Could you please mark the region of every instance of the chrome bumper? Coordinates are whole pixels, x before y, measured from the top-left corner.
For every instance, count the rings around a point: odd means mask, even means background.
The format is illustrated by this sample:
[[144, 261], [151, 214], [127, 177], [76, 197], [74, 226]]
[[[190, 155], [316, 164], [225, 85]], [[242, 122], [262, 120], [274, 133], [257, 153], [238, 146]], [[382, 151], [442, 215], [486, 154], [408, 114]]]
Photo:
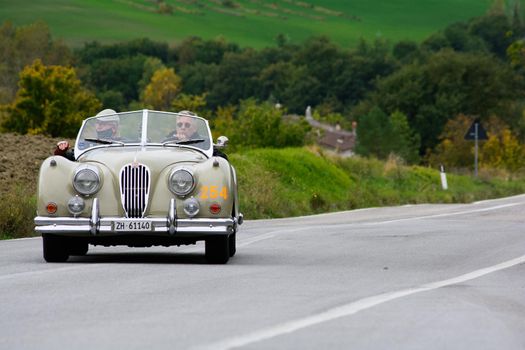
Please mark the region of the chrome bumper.
[[[233, 233], [237, 229], [237, 225], [242, 223], [242, 213], [238, 224], [237, 219], [226, 218], [210, 219], [206, 218], [184, 219], [178, 219], [176, 215], [175, 204], [174, 198], [171, 200], [167, 218], [137, 218], [137, 219], [118, 217], [100, 217], [98, 205], [98, 200], [94, 198], [92, 212], [90, 218], [56, 217], [48, 217], [38, 216], [34, 219], [35, 225], [35, 231], [39, 233], [48, 233], [63, 234], [83, 236], [106, 236], [122, 234], [157, 235], [171, 235], [183, 237], [190, 237], [198, 235], [221, 235]], [[152, 226], [151, 230], [145, 231], [118, 231], [114, 229], [114, 221], [139, 222], [150, 221]]]

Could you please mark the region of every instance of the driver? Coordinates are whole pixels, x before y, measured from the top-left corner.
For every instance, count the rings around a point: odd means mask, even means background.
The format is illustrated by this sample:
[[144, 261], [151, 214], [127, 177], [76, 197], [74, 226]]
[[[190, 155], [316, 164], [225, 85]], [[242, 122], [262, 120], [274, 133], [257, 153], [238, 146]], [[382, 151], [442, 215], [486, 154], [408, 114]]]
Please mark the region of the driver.
[[178, 113], [176, 129], [167, 135], [165, 140], [170, 141], [182, 142], [187, 141], [195, 140], [196, 142], [190, 145], [203, 149], [208, 149], [210, 145], [208, 137], [204, 137], [199, 134], [197, 130], [198, 129], [195, 116], [197, 115], [192, 112], [188, 111], [182, 111]]
[[167, 136], [167, 138], [179, 141], [185, 141], [195, 139], [199, 139], [203, 138], [197, 133], [197, 128], [195, 124], [193, 116], [195, 116], [195, 114], [191, 112], [187, 111], [180, 111], [178, 119], [177, 117], [176, 129]]

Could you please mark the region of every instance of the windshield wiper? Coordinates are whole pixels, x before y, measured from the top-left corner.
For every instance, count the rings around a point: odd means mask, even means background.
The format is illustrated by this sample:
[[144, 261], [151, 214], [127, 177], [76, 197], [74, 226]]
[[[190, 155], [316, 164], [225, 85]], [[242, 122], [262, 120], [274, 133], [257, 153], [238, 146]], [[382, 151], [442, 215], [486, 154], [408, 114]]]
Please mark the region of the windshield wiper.
[[162, 145], [171, 144], [183, 145], [187, 145], [191, 144], [200, 143], [206, 141], [203, 139], [191, 139], [189, 140], [182, 140], [180, 141], [174, 140], [163, 142]]
[[103, 144], [117, 144], [124, 145], [125, 143], [121, 141], [105, 139], [91, 138], [85, 138], [84, 140], [98, 143]]

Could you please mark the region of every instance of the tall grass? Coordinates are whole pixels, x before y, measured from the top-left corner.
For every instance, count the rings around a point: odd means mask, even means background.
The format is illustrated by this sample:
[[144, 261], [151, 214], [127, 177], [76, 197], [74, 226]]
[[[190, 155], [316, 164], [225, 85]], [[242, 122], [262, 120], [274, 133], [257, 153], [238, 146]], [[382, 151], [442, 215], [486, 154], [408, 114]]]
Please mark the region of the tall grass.
[[28, 186], [18, 183], [11, 187], [8, 191], [0, 192], [0, 239], [26, 237], [34, 235], [34, 227], [33, 220], [36, 214], [36, 198], [35, 194]]
[[[344, 159], [327, 155], [315, 148], [289, 148], [285, 149], [258, 149], [229, 155], [230, 160], [237, 170], [241, 206], [241, 210], [247, 219], [288, 217], [359, 208], [414, 203], [444, 203], [465, 202], [525, 193], [525, 179], [487, 178], [474, 179], [469, 176], [448, 174], [448, 190], [441, 189], [440, 176], [438, 170], [417, 166], [406, 166], [399, 159], [392, 157], [386, 162], [373, 159], [365, 159], [357, 157]], [[33, 223], [36, 201], [32, 186], [19, 184], [0, 194], [0, 238], [24, 237], [33, 235]]]
[[297, 216], [332, 211], [391, 205], [426, 203], [450, 203], [461, 202], [466, 203], [478, 200], [525, 193], [525, 179], [507, 179], [491, 178], [475, 179], [470, 176], [447, 174], [449, 190], [442, 190], [439, 170], [418, 166], [406, 166], [398, 158], [391, 158], [385, 162], [373, 159], [365, 159], [357, 157], [344, 159], [328, 156], [314, 149], [298, 148], [272, 150], [254, 150], [239, 154], [235, 154], [230, 157], [239, 174], [239, 185], [241, 208], [247, 219]]

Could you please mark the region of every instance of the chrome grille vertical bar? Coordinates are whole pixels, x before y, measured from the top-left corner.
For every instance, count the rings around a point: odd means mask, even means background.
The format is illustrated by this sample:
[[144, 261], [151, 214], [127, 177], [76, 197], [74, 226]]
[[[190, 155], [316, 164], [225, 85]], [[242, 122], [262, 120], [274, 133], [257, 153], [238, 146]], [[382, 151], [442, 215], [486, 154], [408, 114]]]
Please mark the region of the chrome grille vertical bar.
[[136, 169], [132, 168], [131, 170], [132, 176], [131, 175], [132, 181], [132, 183], [130, 189], [131, 190], [130, 195], [130, 200], [131, 204], [130, 204], [132, 215], [132, 217], [136, 218], [136, 186], [137, 178]]
[[150, 171], [148, 167], [144, 165], [135, 163], [126, 165], [121, 169], [120, 176], [121, 201], [127, 217], [135, 218], [139, 218], [144, 216], [148, 204], [150, 184]]

